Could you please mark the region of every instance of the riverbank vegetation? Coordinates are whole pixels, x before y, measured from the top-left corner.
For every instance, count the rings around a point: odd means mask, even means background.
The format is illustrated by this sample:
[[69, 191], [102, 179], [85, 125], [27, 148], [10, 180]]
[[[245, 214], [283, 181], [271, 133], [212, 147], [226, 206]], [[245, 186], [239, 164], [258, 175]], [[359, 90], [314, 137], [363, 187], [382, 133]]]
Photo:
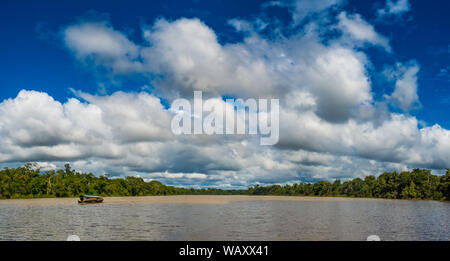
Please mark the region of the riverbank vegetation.
[[357, 178], [343, 182], [337, 180], [332, 183], [325, 181], [321, 181], [314, 183], [301, 183], [290, 185], [253, 186], [245, 190], [199, 189], [184, 188], [168, 186], [154, 180], [146, 182], [141, 177], [110, 178], [109, 175], [103, 175], [98, 177], [91, 173], [81, 173], [71, 169], [70, 165], [66, 164], [64, 169], [47, 171], [43, 172], [34, 164], [29, 163], [20, 168], [6, 168], [0, 171], [0, 198], [6, 199], [11, 198], [71, 197], [76, 197], [80, 195], [126, 196], [177, 195], [278, 195], [301, 196], [330, 196], [401, 199], [450, 200], [450, 170], [447, 170], [446, 175], [441, 176], [433, 175], [430, 170], [416, 169], [399, 173], [395, 172], [383, 173], [377, 177], [368, 176], [363, 179]]

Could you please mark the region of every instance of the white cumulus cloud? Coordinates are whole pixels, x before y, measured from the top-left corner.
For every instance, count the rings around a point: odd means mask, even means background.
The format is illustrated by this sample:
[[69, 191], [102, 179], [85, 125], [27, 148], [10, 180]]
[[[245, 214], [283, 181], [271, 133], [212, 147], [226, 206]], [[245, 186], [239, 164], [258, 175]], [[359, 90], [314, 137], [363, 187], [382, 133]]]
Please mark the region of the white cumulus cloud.
[[[329, 26], [325, 28], [316, 20], [331, 15], [330, 8], [339, 9], [343, 1], [313, 0], [284, 3], [270, 3], [288, 7], [292, 12], [294, 21], [308, 23], [297, 32], [274, 39], [264, 37], [253, 23], [235, 19], [228, 22], [244, 37], [241, 42], [219, 43], [216, 32], [201, 20], [185, 18], [169, 21], [162, 18], [142, 28], [143, 42], [137, 43], [107, 22], [83, 22], [67, 26], [63, 31], [64, 43], [78, 61], [97, 73], [105, 73], [110, 76], [133, 77], [137, 75], [147, 79], [158, 95], [170, 102], [179, 96], [191, 100], [195, 90], [203, 91], [204, 98], [215, 98], [214, 105], [227, 106], [227, 112], [234, 109], [220, 98], [226, 96], [241, 98], [280, 98], [280, 142], [275, 146], [260, 146], [258, 137], [246, 135], [174, 135], [171, 131], [171, 119], [177, 110], [164, 107], [154, 94], [143, 92], [118, 92], [102, 95], [96, 95], [75, 91], [67, 101], [58, 101], [46, 93], [23, 90], [14, 98], [0, 102], [0, 165], [15, 164], [32, 161], [39, 162], [46, 170], [70, 161], [75, 168], [100, 174], [107, 173], [118, 176], [137, 175], [147, 179], [157, 179], [173, 185], [239, 187], [257, 183], [286, 183], [324, 179], [363, 177], [389, 170], [403, 170], [413, 167], [441, 169], [450, 167], [450, 131], [438, 125], [420, 128], [417, 118], [408, 114], [411, 109], [419, 108], [418, 81], [419, 64], [414, 62], [398, 63], [385, 70], [385, 74], [393, 88], [392, 94], [385, 94], [383, 101], [374, 100], [370, 72], [371, 62], [364, 46], [378, 46], [388, 52], [392, 51], [388, 38], [378, 33], [373, 26], [358, 14], [349, 14], [338, 10], [336, 19], [328, 19]], [[342, 34], [328, 42], [324, 42], [323, 33], [337, 28]], [[402, 113], [389, 112], [387, 104], [400, 108]], [[400, 7], [391, 8], [388, 0], [389, 12], [400, 12]], [[395, 6], [405, 3], [399, 0]]]
[[401, 15], [411, 10], [411, 6], [409, 2], [409, 0], [387, 0], [384, 8], [377, 10], [377, 13], [380, 19], [381, 17], [388, 16]]
[[387, 52], [391, 51], [389, 40], [385, 37], [376, 32], [373, 26], [368, 23], [358, 14], [350, 15], [345, 12], [341, 12], [338, 17], [339, 21], [337, 28], [339, 29], [350, 38], [357, 41], [362, 45], [366, 43], [380, 46], [386, 50]]

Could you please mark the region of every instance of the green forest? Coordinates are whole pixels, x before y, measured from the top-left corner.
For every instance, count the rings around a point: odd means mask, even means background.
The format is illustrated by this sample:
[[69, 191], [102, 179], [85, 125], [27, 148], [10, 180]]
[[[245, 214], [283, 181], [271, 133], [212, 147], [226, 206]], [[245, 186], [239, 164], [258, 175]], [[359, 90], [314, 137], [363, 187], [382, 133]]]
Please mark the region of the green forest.
[[325, 181], [321, 181], [314, 183], [301, 183], [290, 185], [252, 186], [245, 190], [227, 190], [210, 188], [204, 189], [183, 188], [164, 185], [160, 182], [153, 180], [147, 182], [139, 177], [114, 178], [104, 175], [98, 177], [91, 173], [81, 173], [71, 169], [69, 164], [65, 164], [65, 169], [46, 171], [41, 171], [36, 164], [28, 163], [22, 167], [16, 168], [6, 168], [0, 171], [0, 199], [18, 198], [69, 197], [77, 197], [81, 195], [118, 196], [186, 195], [277, 195], [300, 196], [355, 197], [374, 198], [401, 199], [440, 200], [450, 200], [450, 169], [442, 176], [433, 175], [430, 170], [416, 169], [399, 173], [395, 172], [387, 172], [377, 176], [368, 176], [363, 179], [357, 178], [343, 182], [337, 180], [332, 183]]

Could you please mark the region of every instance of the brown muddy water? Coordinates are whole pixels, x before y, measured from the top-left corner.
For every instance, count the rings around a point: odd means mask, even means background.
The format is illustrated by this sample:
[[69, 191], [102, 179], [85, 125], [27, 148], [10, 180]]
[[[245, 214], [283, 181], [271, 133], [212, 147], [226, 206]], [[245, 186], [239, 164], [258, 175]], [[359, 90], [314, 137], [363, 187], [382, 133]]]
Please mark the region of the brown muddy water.
[[377, 235], [383, 240], [450, 240], [450, 202], [336, 198], [249, 196], [166, 196], [162, 197], [106, 197], [103, 204], [78, 205], [76, 198], [0, 200], [0, 240], [65, 240], [70, 235], [77, 235], [83, 240], [245, 240], [364, 240], [370, 235]]

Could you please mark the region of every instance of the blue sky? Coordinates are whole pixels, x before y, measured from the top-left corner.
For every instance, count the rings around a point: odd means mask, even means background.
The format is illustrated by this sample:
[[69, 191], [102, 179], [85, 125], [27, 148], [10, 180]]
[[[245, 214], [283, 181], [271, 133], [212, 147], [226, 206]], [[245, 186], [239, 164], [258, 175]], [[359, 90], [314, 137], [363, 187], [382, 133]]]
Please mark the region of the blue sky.
[[[58, 41], [57, 34], [61, 28], [85, 17], [104, 15], [115, 27], [136, 30], [132, 35], [138, 42], [141, 34], [137, 28], [144, 23], [150, 23], [160, 17], [174, 20], [182, 17], [199, 18], [216, 31], [220, 41], [224, 43], [239, 40], [240, 36], [236, 34], [226, 22], [230, 17], [251, 18], [262, 12], [262, 4], [269, 1], [197, 1], [127, 1], [126, 5], [120, 1], [63, 1], [7, 1], [2, 3], [0, 32], [5, 36], [1, 44], [1, 70], [0, 85], [2, 89], [0, 99], [15, 97], [20, 89], [31, 89], [45, 91], [57, 99], [63, 101], [67, 98], [70, 88], [96, 92], [96, 79], [88, 72], [76, 64], [70, 55]], [[437, 123], [446, 128], [450, 128], [450, 119], [447, 115], [450, 108], [450, 92], [449, 83], [450, 79], [449, 56], [450, 31], [447, 13], [450, 7], [449, 1], [439, 0], [431, 4], [424, 1], [411, 1], [411, 10], [403, 20], [377, 24], [378, 32], [391, 37], [391, 44], [395, 53], [390, 56], [381, 55], [374, 50], [371, 60], [379, 71], [384, 65], [396, 60], [403, 60], [415, 59], [421, 64], [421, 70], [419, 76], [419, 92], [424, 109], [411, 112], [428, 123]], [[368, 21], [376, 19], [376, 9], [384, 5], [384, 1], [349, 1], [344, 9], [360, 13]], [[283, 8], [268, 8], [270, 15], [276, 16], [287, 22], [291, 19]], [[374, 86], [374, 90], [388, 88], [381, 83]], [[124, 90], [133, 89], [133, 84], [119, 88]]]
[[[135, 1], [124, 1], [3, 1], [0, 5], [0, 32], [3, 36], [0, 42], [0, 101], [15, 99], [21, 90], [35, 91], [46, 95], [62, 106], [66, 106], [69, 98], [75, 98], [85, 105], [101, 106], [112, 100], [119, 100], [118, 91], [126, 92], [119, 99], [138, 99], [143, 93], [161, 98], [166, 110], [174, 92], [178, 96], [188, 93], [185, 86], [177, 87], [177, 79], [167, 81], [155, 78], [160, 77], [167, 79], [173, 75], [183, 75], [171, 61], [184, 54], [184, 50], [168, 55], [169, 49], [153, 50], [159, 41], [172, 44], [177, 38], [170, 38], [170, 28], [196, 21], [190, 25], [216, 37], [214, 48], [248, 50], [255, 60], [274, 50], [281, 50], [292, 55], [296, 65], [305, 60], [306, 67], [291, 72], [304, 72], [312, 60], [307, 60], [308, 52], [303, 53], [295, 47], [316, 45], [325, 50], [344, 49], [340, 54], [360, 58], [362, 78], [365, 74], [368, 85], [358, 101], [350, 101], [345, 96], [340, 104], [370, 103], [370, 109], [357, 108], [359, 115], [371, 109], [373, 114], [367, 117], [348, 115], [333, 118], [322, 103], [331, 101], [324, 90], [314, 89], [314, 83], [301, 83], [301, 77], [285, 84], [312, 86], [308, 91], [317, 99], [318, 109], [314, 114], [330, 128], [338, 130], [348, 121], [369, 122], [375, 130], [395, 114], [418, 122], [415, 132], [438, 125], [443, 131], [443, 140], [435, 137], [435, 143], [426, 140], [425, 130], [420, 134], [425, 143], [414, 144], [412, 132], [374, 134], [374, 138], [385, 135], [411, 135], [409, 141], [374, 140], [404, 148], [400, 151], [423, 150], [423, 155], [394, 159], [380, 152], [391, 148], [359, 148], [354, 141], [347, 143], [338, 142], [331, 146], [303, 143], [303, 137], [282, 138], [279, 146], [259, 154], [270, 154], [273, 165], [283, 165], [280, 159], [290, 156], [307, 160], [330, 157], [326, 175], [318, 175], [325, 169], [313, 169], [294, 160], [282, 168], [288, 173], [239, 175], [249, 170], [244, 162], [218, 162], [205, 156], [204, 148], [192, 141], [189, 148], [173, 148], [172, 153], [188, 154], [193, 152], [194, 158], [185, 163], [171, 162], [147, 167], [144, 159], [130, 159], [125, 163], [117, 159], [109, 168], [105, 162], [115, 156], [102, 156], [92, 152], [100, 148], [84, 148], [70, 156], [64, 157], [40, 151], [45, 145], [50, 150], [59, 145], [86, 143], [60, 136], [48, 130], [32, 132], [29, 126], [14, 125], [29, 131], [26, 142], [21, 137], [15, 149], [3, 151], [2, 165], [20, 164], [27, 161], [38, 161], [47, 166], [59, 166], [67, 160], [84, 170], [146, 176], [161, 179], [169, 184], [198, 185], [188, 177], [203, 177], [200, 185], [229, 186], [243, 186], [257, 182], [277, 183], [362, 176], [385, 170], [398, 170], [416, 167], [430, 167], [438, 172], [448, 166], [448, 138], [450, 102], [450, 31], [448, 13], [450, 6], [448, 1], [381, 0], [377, 1], [338, 0], [313, 2], [309, 0], [289, 1]], [[88, 51], [71, 37], [71, 28], [82, 35], [89, 26], [115, 35], [112, 39], [126, 39], [127, 57], [109, 53], [105, 55], [101, 50]], [[232, 94], [220, 90], [230, 88], [218, 83], [213, 95], [251, 97], [254, 87], [239, 86], [240, 82], [233, 82]], [[197, 78], [195, 82], [211, 80], [205, 75], [209, 73], [220, 78], [219, 72], [202, 72], [202, 57], [197, 70], [190, 72], [188, 77]], [[117, 63], [128, 66], [130, 52], [144, 52], [147, 47], [148, 55], [138, 54], [132, 60], [140, 69], [128, 68], [118, 72]], [[364, 171], [356, 174], [343, 174], [353, 170], [343, 163], [347, 160], [346, 156]], [[266, 50], [252, 51], [246, 39], [257, 39]], [[276, 63], [275, 54], [268, 54], [263, 64], [271, 69]], [[440, 157], [436, 162], [427, 158], [425, 149], [433, 150]], [[128, 154], [115, 147], [124, 145], [114, 136], [109, 148]], [[267, 95], [279, 95], [282, 100], [285, 94], [274, 87]], [[39, 119], [45, 116], [24, 113], [20, 116]], [[316, 40], [306, 40], [312, 27]], [[140, 137], [139, 142], [153, 142], [155, 134], [148, 139]], [[238, 29], [238, 22], [240, 26], [251, 25], [252, 29]], [[7, 134], [6, 126], [13, 123], [5, 121], [2, 127]], [[319, 2], [335, 3], [331, 5], [317, 6]], [[148, 40], [144, 33], [147, 29], [152, 36]], [[4, 112], [9, 105], [2, 101]], [[199, 164], [215, 167], [199, 168]], [[233, 174], [242, 177], [232, 180]], [[256, 150], [246, 148], [243, 153]], [[243, 57], [232, 57], [233, 62]], [[160, 69], [170, 67], [170, 72]], [[56, 120], [47, 119], [60, 126]], [[253, 157], [254, 164], [260, 160]], [[78, 148], [63, 148], [70, 151]]]
[[[2, 3], [0, 31], [4, 37], [0, 44], [1, 51], [0, 84], [2, 88], [0, 99], [15, 97], [20, 89], [33, 89], [47, 92], [57, 99], [63, 101], [69, 96], [69, 87], [86, 91], [96, 91], [97, 86], [95, 77], [75, 63], [72, 58], [59, 41], [57, 34], [61, 28], [86, 17], [96, 16], [100, 14], [107, 18], [116, 28], [126, 28], [136, 31], [130, 35], [138, 41], [141, 37], [138, 28], [144, 23], [150, 23], [160, 17], [174, 20], [182, 17], [199, 18], [216, 31], [222, 43], [236, 41], [240, 38], [227, 23], [228, 19], [237, 17], [245, 19], [255, 17], [262, 12], [262, 4], [269, 1], [173, 1], [151, 1], [106, 1], [7, 1]], [[404, 20], [393, 19], [389, 22], [376, 24], [376, 28], [380, 33], [389, 36], [395, 53], [386, 57], [373, 50], [371, 58], [377, 70], [381, 70], [383, 66], [396, 60], [403, 60], [415, 59], [421, 64], [419, 76], [419, 92], [423, 109], [411, 112], [430, 124], [437, 123], [446, 128], [450, 128], [450, 119], [446, 114], [450, 110], [449, 65], [450, 32], [448, 13], [450, 2], [443, 0], [437, 0], [431, 4], [425, 1], [411, 1], [411, 11], [406, 14]], [[361, 13], [367, 21], [376, 20], [376, 9], [384, 5], [384, 1], [348, 1], [345, 10]], [[280, 8], [267, 8], [269, 15], [278, 17], [287, 23], [291, 18], [287, 16], [287, 11]], [[381, 83], [374, 85], [374, 90], [388, 88]], [[129, 86], [119, 87], [123, 90], [133, 89], [133, 83]]]

